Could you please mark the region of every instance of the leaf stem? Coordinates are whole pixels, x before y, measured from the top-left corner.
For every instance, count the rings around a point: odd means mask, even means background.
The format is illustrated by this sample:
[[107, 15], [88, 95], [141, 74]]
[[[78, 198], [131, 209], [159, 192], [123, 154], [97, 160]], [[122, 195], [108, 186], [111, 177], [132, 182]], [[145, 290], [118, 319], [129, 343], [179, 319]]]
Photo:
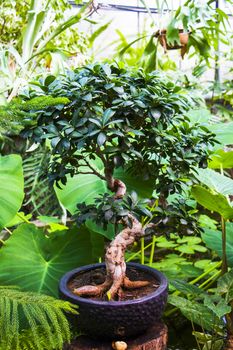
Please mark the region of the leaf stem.
[[190, 282], [190, 284], [194, 284], [200, 280], [214, 270], [222, 265], [222, 261], [219, 262], [215, 265], [211, 267], [211, 268], [207, 270], [202, 274]]
[[154, 235], [153, 234], [152, 243], [150, 255], [149, 266], [152, 266], [154, 255], [155, 248], [156, 236]]
[[[128, 262], [132, 260], [137, 256], [141, 254], [142, 251], [140, 250], [138, 251], [128, 258], [127, 261]], [[152, 242], [150, 243], [145, 247], [144, 246], [144, 250], [145, 250], [151, 246], [152, 244]]]
[[31, 222], [22, 215], [19, 213], [17, 213], [16, 216], [17, 216], [23, 221], [26, 223], [31, 224]]
[[144, 264], [145, 262], [145, 257], [144, 253], [145, 249], [145, 241], [143, 236], [141, 239], [141, 264], [145, 265]]
[[[222, 238], [222, 266], [221, 275], [225, 274], [228, 270], [227, 258], [226, 247], [226, 223], [225, 219], [221, 216], [221, 220]], [[224, 165], [220, 164], [220, 169], [221, 175], [224, 175], [223, 166]]]
[[221, 215], [221, 219], [222, 237], [222, 268], [221, 273], [222, 275], [226, 273], [228, 270], [227, 258], [226, 247], [226, 224], [225, 220]]
[[11, 231], [6, 227], [4, 227], [5, 230], [11, 235], [12, 235], [12, 231]]

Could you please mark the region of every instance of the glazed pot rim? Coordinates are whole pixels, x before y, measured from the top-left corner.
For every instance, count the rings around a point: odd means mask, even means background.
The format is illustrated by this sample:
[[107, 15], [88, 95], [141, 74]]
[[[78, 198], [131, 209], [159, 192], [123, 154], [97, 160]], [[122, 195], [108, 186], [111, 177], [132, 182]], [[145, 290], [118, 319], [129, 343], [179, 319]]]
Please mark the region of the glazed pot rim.
[[86, 298], [80, 297], [76, 295], [71, 292], [67, 285], [72, 277], [80, 272], [88, 271], [94, 269], [105, 267], [105, 263], [101, 263], [86, 265], [72, 270], [66, 273], [61, 279], [59, 283], [59, 290], [67, 296], [80, 304], [86, 305], [105, 306], [111, 306], [116, 307], [128, 305], [133, 304], [138, 304], [143, 303], [152, 299], [159, 295], [167, 290], [168, 286], [168, 282], [165, 276], [159, 271], [151, 267], [137, 263], [127, 263], [127, 266], [136, 268], [144, 271], [151, 274], [157, 279], [160, 284], [158, 288], [153, 292], [147, 295], [137, 299], [124, 301], [105, 301], [93, 300], [90, 298]]

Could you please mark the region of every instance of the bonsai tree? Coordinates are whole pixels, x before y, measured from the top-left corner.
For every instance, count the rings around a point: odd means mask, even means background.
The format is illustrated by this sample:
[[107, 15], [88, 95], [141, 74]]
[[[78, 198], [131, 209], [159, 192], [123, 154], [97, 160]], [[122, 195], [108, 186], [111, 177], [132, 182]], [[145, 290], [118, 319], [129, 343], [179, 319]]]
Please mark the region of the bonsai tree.
[[[186, 183], [194, 178], [193, 171], [197, 166], [205, 166], [209, 152], [210, 145], [214, 143], [214, 135], [201, 125], [192, 125], [185, 114], [194, 104], [179, 87], [158, 72], [147, 74], [141, 70], [129, 71], [118, 65], [97, 63], [66, 73], [68, 74], [57, 78], [50, 76], [37, 84], [37, 90], [28, 91], [20, 103], [20, 110], [25, 112], [28, 118], [33, 117], [34, 123], [26, 130], [25, 135], [38, 143], [49, 138], [53, 155], [50, 167], [50, 180], [60, 186], [65, 185], [68, 175], [83, 174], [92, 174], [106, 182], [109, 193], [104, 193], [91, 204], [78, 204], [75, 217], [79, 225], [90, 219], [106, 228], [108, 223], [115, 224], [117, 234], [107, 248], [105, 256], [106, 268], [106, 279], [103, 284], [95, 286], [88, 285], [74, 290], [75, 294], [94, 296], [105, 293], [114, 300], [121, 292], [121, 288], [136, 288], [146, 285], [147, 281], [130, 281], [126, 276], [126, 266], [124, 255], [127, 248], [147, 233], [156, 230], [157, 223], [150, 222], [144, 225], [141, 217], [150, 216], [149, 206], [151, 202], [138, 200], [135, 193], [128, 194], [125, 183], [114, 176], [115, 169], [120, 167], [136, 176], [153, 179], [153, 188], [156, 192], [161, 206], [165, 207], [167, 198], [171, 193], [181, 192]], [[101, 161], [105, 170], [101, 173], [95, 165], [95, 161]]]

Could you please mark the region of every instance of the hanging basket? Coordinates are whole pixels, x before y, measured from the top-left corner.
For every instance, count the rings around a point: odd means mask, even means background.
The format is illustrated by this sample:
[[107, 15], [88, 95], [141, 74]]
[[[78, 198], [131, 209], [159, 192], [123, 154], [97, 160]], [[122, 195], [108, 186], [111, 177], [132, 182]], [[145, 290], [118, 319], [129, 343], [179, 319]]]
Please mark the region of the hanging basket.
[[167, 30], [165, 29], [161, 30], [159, 30], [155, 33], [155, 37], [156, 37], [163, 48], [165, 53], [168, 51], [166, 50], [174, 50], [181, 49], [181, 53], [182, 59], [187, 51], [187, 47], [190, 33], [186, 32], [185, 33], [183, 29], [179, 29], [179, 39], [180, 43], [177, 43], [173, 45], [167, 43]]

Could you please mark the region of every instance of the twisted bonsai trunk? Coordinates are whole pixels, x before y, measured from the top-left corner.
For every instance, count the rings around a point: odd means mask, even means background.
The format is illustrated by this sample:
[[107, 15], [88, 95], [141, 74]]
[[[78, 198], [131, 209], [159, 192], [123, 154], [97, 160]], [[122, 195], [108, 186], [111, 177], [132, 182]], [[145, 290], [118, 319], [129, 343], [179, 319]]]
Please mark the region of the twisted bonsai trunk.
[[[131, 222], [131, 227], [125, 227], [115, 238], [108, 247], [105, 254], [106, 270], [106, 278], [104, 283], [96, 286], [88, 285], [76, 289], [72, 292], [80, 296], [84, 295], [87, 296], [96, 296], [101, 295], [107, 292], [109, 299], [113, 299], [117, 296], [121, 297], [122, 287], [129, 289], [137, 288], [145, 286], [150, 283], [147, 281], [130, 281], [126, 276], [126, 265], [124, 256], [126, 249], [130, 246], [137, 240], [145, 234], [145, 228], [132, 214], [128, 214], [128, 218]], [[126, 186], [121, 180], [113, 178], [110, 172], [106, 170], [105, 173], [106, 180], [108, 184], [108, 188], [113, 192], [115, 192], [114, 198], [117, 199], [123, 198], [126, 192]], [[121, 221], [121, 223], [126, 225], [126, 221]]]
[[[227, 337], [225, 345], [224, 350], [233, 350], [233, 312], [231, 311], [230, 313], [226, 315], [227, 327]], [[233, 303], [231, 301], [230, 305], [232, 309], [233, 307]]]
[[226, 342], [224, 349], [227, 350], [232, 350], [233, 348], [233, 335], [230, 335], [228, 334]]

